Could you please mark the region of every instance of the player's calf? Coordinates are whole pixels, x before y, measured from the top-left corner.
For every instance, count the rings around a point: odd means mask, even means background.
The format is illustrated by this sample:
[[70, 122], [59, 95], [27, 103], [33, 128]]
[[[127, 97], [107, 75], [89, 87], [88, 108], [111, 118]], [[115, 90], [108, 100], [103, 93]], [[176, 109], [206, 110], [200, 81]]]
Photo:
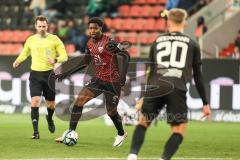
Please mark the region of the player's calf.
[[53, 119], [48, 117], [50, 116], [46, 115], [46, 119], [48, 124], [48, 128], [51, 133], [54, 133], [55, 131], [55, 125], [53, 120], [51, 120]]

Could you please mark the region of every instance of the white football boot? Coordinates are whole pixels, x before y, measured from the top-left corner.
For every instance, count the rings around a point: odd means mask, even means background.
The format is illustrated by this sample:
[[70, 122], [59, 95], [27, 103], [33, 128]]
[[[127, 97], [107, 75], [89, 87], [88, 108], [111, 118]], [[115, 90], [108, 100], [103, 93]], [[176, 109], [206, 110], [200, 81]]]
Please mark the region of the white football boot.
[[135, 154], [129, 154], [127, 160], [137, 160], [137, 155]]
[[127, 136], [127, 132], [125, 132], [124, 135], [120, 136], [118, 134], [115, 138], [115, 140], [113, 144], [113, 147], [117, 147], [121, 146], [123, 141], [125, 140]]

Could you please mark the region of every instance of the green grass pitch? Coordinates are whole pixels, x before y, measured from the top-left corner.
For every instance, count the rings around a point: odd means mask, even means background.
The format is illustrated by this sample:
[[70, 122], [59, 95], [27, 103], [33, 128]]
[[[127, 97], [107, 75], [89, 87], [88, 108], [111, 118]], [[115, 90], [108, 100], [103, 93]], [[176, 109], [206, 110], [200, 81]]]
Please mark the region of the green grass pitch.
[[[65, 146], [64, 144], [58, 144], [54, 142], [55, 138], [61, 135], [68, 127], [68, 122], [62, 121], [55, 117], [56, 131], [54, 134], [49, 133], [47, 127], [47, 123], [44, 116], [40, 116], [39, 128], [41, 140], [31, 140], [32, 130], [30, 115], [24, 115], [16, 114], [10, 115], [4, 114], [0, 114], [0, 159], [55, 159], [74, 158], [85, 159], [89, 158], [102, 159], [112, 158], [125, 159], [128, 153], [134, 127], [132, 126], [125, 126], [125, 128], [128, 133], [128, 138], [120, 148], [113, 148], [112, 145], [116, 132], [114, 127], [105, 126], [102, 118], [100, 118], [84, 122], [80, 122], [77, 129], [79, 136], [78, 144], [72, 147]], [[202, 122], [190, 121], [183, 144], [181, 145], [180, 149], [174, 157], [176, 159], [205, 159], [203, 158], [210, 159], [219, 158], [236, 159], [240, 158], [240, 123], [207, 122]], [[154, 126], [149, 129], [146, 136], [144, 144], [139, 155], [141, 159], [153, 157], [157, 158], [161, 155], [163, 147], [170, 133], [170, 128], [164, 121], [160, 121], [156, 127]]]

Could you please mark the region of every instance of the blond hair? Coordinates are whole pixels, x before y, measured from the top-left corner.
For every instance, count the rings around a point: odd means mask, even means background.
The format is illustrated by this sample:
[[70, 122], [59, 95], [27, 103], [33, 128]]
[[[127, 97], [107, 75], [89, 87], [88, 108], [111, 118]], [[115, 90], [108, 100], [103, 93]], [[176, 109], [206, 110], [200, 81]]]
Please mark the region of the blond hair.
[[177, 8], [173, 8], [175, 9], [170, 9], [172, 10], [168, 11], [167, 16], [168, 20], [169, 20], [176, 24], [181, 24], [187, 19], [188, 15], [186, 11], [187, 10]]

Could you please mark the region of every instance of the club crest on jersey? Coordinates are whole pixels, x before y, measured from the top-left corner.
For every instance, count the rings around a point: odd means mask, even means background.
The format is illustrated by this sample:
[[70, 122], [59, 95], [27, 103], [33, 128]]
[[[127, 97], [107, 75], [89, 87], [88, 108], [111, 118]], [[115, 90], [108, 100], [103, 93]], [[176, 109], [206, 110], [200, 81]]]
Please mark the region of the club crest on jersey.
[[102, 47], [98, 47], [98, 50], [101, 54], [103, 52], [104, 48]]

